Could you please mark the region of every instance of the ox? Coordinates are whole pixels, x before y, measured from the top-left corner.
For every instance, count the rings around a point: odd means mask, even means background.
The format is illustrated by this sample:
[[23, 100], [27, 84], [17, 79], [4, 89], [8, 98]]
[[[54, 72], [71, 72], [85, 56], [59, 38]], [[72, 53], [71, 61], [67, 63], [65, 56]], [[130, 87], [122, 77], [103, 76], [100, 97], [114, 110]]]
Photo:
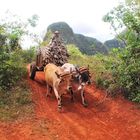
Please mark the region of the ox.
[[64, 71], [61, 67], [57, 67], [56, 65], [50, 63], [46, 65], [44, 69], [45, 74], [45, 78], [47, 85], [47, 94], [48, 96], [49, 89], [52, 88], [54, 92], [58, 102], [58, 109], [60, 112], [62, 105], [62, 101], [61, 96], [65, 93], [69, 91], [70, 91], [71, 94], [73, 94], [72, 90], [71, 89], [71, 83], [72, 75], [68, 72], [64, 72]]
[[89, 72], [89, 68], [81, 67], [79, 68], [75, 66], [74, 65], [69, 63], [66, 63], [61, 67], [65, 70], [63, 71], [70, 72], [72, 71], [73, 80], [73, 84], [72, 87], [73, 89], [73, 85], [76, 84], [77, 86], [77, 90], [80, 90], [81, 92], [82, 103], [86, 108], [87, 104], [87, 103], [85, 99], [84, 91], [85, 85], [90, 84], [91, 82], [90, 77], [91, 79], [91, 76]]

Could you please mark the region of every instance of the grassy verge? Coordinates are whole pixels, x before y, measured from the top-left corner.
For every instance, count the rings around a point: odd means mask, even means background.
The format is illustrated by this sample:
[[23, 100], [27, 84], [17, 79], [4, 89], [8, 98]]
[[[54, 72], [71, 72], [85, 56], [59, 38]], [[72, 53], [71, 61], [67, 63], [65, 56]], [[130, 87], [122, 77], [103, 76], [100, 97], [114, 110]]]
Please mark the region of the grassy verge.
[[33, 113], [33, 105], [31, 97], [31, 92], [29, 88], [26, 83], [28, 83], [24, 80], [19, 83], [14, 87], [10, 90], [5, 92], [0, 91], [0, 120], [3, 121], [10, 121], [19, 119], [24, 117], [28, 117], [32, 115]]

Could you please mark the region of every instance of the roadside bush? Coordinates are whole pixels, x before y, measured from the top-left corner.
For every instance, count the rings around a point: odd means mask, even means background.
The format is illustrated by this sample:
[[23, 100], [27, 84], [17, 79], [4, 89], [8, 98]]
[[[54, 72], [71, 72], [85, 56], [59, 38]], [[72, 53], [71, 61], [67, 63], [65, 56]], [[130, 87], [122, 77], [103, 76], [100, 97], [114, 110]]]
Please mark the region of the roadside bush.
[[[106, 22], [109, 22], [111, 26], [114, 30], [116, 34], [116, 38], [117, 37], [122, 40], [125, 44], [125, 48], [120, 52], [116, 54], [115, 59], [117, 55], [118, 58], [119, 57], [121, 63], [115, 68], [117, 69], [112, 69], [112, 72], [115, 73], [116, 77], [116, 82], [115, 84], [119, 85], [119, 87], [122, 91], [126, 97], [127, 97], [133, 101], [140, 102], [140, 18], [139, 5], [136, 1], [132, 1], [132, 2], [128, 4], [127, 2], [123, 4], [121, 4], [114, 8], [108, 13], [104, 16], [103, 20]], [[121, 33], [119, 32], [122, 31]]]
[[[93, 70], [95, 75], [94, 77], [96, 84], [104, 88], [110, 93], [114, 95], [115, 94], [119, 91], [122, 93], [124, 93], [124, 96], [135, 102], [140, 102], [140, 45], [136, 44], [138, 43], [133, 43], [135, 44], [133, 48], [133, 46], [129, 46], [124, 49], [118, 50], [119, 49], [115, 49], [107, 56], [99, 55], [95, 55], [92, 60], [94, 61], [92, 64]], [[135, 53], [133, 52], [136, 51]]]
[[121, 57], [122, 61], [121, 65], [118, 67], [119, 77], [119, 81], [121, 88], [123, 88], [125, 95], [126, 96], [133, 101], [140, 102], [140, 45], [137, 41], [136, 43], [132, 44], [126, 48], [126, 49]]
[[22, 50], [21, 52], [21, 56], [23, 59], [24, 63], [30, 63], [35, 60], [35, 56], [36, 52], [35, 51], [35, 47], [30, 47], [30, 48], [26, 50]]
[[[69, 54], [70, 55], [69, 60], [69, 62], [77, 65], [81, 65], [83, 62], [85, 58], [85, 55], [83, 54], [82, 53], [78, 48], [78, 46], [77, 48], [74, 44], [70, 44], [66, 46]], [[79, 61], [80, 60], [82, 61]]]
[[15, 51], [10, 53], [4, 52], [6, 51], [1, 51], [0, 54], [0, 63], [1, 61], [0, 66], [0, 90], [6, 90], [12, 87], [13, 86], [26, 75], [26, 69], [23, 63], [23, 59], [22, 59], [20, 54], [17, 49], [17, 51]]
[[117, 74], [116, 67], [119, 65], [120, 61], [112, 55], [110, 55], [106, 56], [101, 54], [97, 54], [89, 58], [88, 63], [89, 61], [90, 68], [93, 74], [92, 74], [93, 79], [97, 86], [101, 87], [105, 89], [107, 89], [107, 91], [114, 94], [113, 92], [118, 89], [117, 78]]
[[24, 77], [26, 73], [25, 64], [23, 63], [26, 63], [30, 61], [34, 56], [34, 49], [32, 48], [26, 51], [22, 50], [21, 46], [21, 42], [23, 39], [23, 37], [27, 35], [33, 38], [34, 36], [34, 34], [33, 34], [28, 31], [28, 27], [35, 27], [36, 23], [36, 22], [38, 19], [37, 15], [33, 15], [31, 19], [28, 19], [28, 21], [23, 21], [18, 17], [15, 15], [10, 14], [12, 13], [7, 13], [6, 17], [3, 19], [0, 18], [0, 90], [6, 90], [12, 87], [13, 86], [20, 80]]

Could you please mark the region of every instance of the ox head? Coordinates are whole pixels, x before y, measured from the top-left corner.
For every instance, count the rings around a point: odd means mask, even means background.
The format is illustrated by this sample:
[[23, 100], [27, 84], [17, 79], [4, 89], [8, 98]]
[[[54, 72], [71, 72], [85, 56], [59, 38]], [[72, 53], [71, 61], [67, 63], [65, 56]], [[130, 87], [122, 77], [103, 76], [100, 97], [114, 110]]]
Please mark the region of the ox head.
[[82, 67], [78, 68], [76, 68], [77, 73], [79, 74], [78, 78], [79, 84], [83, 85], [90, 84], [91, 84], [91, 75], [89, 71], [89, 68], [87, 67], [88, 68]]
[[55, 75], [56, 73], [58, 80], [59, 78], [59, 88], [62, 89], [62, 88], [68, 90], [71, 88], [72, 76], [73, 75], [69, 72], [66, 72], [58, 73], [56, 70]]

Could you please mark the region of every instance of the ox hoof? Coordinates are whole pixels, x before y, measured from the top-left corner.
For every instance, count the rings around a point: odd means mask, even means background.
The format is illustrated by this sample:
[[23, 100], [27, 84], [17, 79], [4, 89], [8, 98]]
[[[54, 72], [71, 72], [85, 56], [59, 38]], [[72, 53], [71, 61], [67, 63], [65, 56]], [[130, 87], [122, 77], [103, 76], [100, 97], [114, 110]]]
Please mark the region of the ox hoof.
[[58, 107], [58, 112], [61, 113], [63, 112], [63, 108], [61, 107], [62, 108]]
[[88, 103], [84, 102], [86, 103], [83, 103], [83, 106], [86, 107], [88, 106]]
[[61, 112], [62, 110], [62, 106], [58, 106], [58, 112]]
[[46, 97], [50, 97], [51, 95], [47, 93], [46, 96]]

